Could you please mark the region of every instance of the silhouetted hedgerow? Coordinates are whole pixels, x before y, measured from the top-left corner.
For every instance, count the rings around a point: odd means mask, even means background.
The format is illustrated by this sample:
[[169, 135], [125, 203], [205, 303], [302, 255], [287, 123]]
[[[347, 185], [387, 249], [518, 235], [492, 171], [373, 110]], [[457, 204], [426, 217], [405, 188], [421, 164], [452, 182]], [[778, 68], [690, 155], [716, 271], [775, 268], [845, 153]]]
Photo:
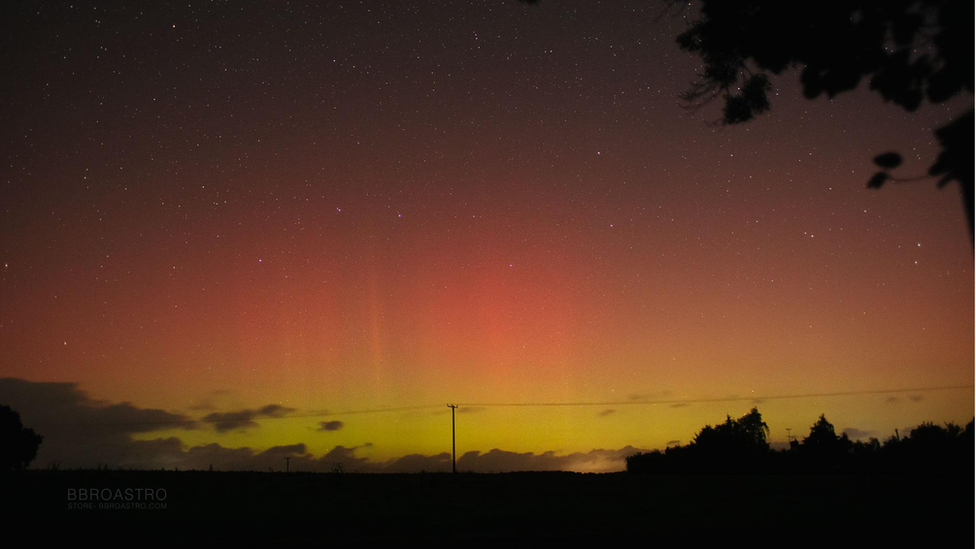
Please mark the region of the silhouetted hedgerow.
[[903, 438], [898, 432], [883, 443], [875, 438], [865, 441], [852, 441], [845, 433], [838, 436], [832, 424], [823, 415], [810, 427], [810, 434], [801, 441], [794, 441], [788, 450], [773, 451], [766, 441], [768, 430], [757, 409], [753, 408], [750, 413], [735, 420], [727, 416], [726, 422], [717, 426], [706, 425], [689, 445], [669, 447], [662, 451], [642, 452], [626, 457], [627, 471], [631, 473], [704, 473], [711, 472], [734, 473], [777, 472], [897, 472], [953, 470], [970, 469], [974, 460], [973, 420], [964, 428], [952, 423], [941, 426], [930, 422], [921, 424]]

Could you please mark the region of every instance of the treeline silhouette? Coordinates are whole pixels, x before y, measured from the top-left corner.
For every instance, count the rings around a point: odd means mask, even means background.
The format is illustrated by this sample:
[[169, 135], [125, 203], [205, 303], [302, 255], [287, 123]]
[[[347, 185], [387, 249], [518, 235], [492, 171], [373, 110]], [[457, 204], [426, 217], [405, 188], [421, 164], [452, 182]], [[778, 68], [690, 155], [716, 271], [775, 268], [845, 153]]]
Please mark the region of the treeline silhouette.
[[757, 409], [753, 408], [749, 413], [737, 419], [728, 416], [724, 424], [705, 426], [688, 445], [669, 447], [662, 451], [640, 452], [626, 458], [627, 472], [632, 473], [715, 473], [890, 472], [937, 472], [971, 471], [974, 460], [974, 421], [964, 427], [951, 423], [941, 426], [930, 422], [919, 425], [903, 436], [897, 431], [884, 442], [872, 437], [867, 441], [851, 440], [845, 432], [838, 436], [833, 426], [823, 415], [811, 426], [809, 434], [801, 440], [791, 439], [789, 449], [773, 450], [768, 443], [769, 430]]

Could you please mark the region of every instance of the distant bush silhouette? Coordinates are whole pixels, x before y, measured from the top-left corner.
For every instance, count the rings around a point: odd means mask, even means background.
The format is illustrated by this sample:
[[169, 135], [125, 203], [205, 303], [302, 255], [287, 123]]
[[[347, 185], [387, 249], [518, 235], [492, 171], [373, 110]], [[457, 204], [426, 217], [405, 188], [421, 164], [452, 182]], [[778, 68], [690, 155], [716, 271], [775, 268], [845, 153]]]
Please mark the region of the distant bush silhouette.
[[19, 414], [8, 406], [0, 405], [0, 471], [17, 471], [25, 469], [35, 458], [43, 437], [35, 433], [32, 429], [23, 427]]

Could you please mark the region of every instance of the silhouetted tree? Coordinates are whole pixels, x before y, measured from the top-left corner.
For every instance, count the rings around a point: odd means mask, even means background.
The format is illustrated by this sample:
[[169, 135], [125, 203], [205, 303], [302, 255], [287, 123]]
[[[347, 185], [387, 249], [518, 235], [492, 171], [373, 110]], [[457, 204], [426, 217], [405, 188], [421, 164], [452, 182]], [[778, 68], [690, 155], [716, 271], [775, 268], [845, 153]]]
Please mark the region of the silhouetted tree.
[[769, 447], [766, 440], [769, 430], [757, 408], [753, 408], [749, 413], [735, 420], [728, 416], [725, 423], [713, 427], [709, 425], [705, 426], [695, 437], [694, 442], [698, 447], [711, 447], [711, 446], [742, 449], [750, 451], [767, 451]]
[[879, 453], [882, 447], [880, 442], [877, 438], [871, 437], [867, 442], [859, 441], [853, 442], [851, 448], [852, 454], [860, 459], [872, 459]]
[[626, 467], [628, 472], [633, 473], [641, 473], [662, 472], [667, 468], [666, 455], [659, 450], [655, 450], [650, 452], [638, 452], [625, 458]]
[[769, 447], [766, 437], [769, 431], [758, 410], [754, 407], [749, 413], [737, 419], [727, 416], [726, 422], [715, 426], [706, 425], [695, 437], [689, 448], [690, 455], [699, 467], [716, 470], [733, 470], [754, 469], [769, 452]]
[[[676, 40], [680, 48], [699, 55], [704, 65], [699, 77], [681, 97], [687, 108], [694, 110], [718, 98], [724, 101], [721, 125], [744, 123], [771, 109], [769, 94], [773, 88], [771, 77], [793, 68], [800, 68], [804, 96], [811, 100], [825, 93], [830, 98], [857, 87], [862, 79], [868, 78], [870, 88], [887, 100], [909, 111], [916, 111], [924, 100], [941, 104], [966, 92], [974, 92], [973, 0], [848, 0], [841, 2], [801, 3], [778, 0], [699, 0], [700, 14]], [[927, 172], [940, 188], [955, 180], [960, 186], [972, 244], [974, 236], [974, 119], [972, 109], [934, 132], [943, 150]], [[877, 155], [873, 160], [880, 169], [868, 182], [868, 188], [879, 188], [889, 181], [914, 181], [925, 177], [895, 178], [888, 172], [902, 165], [902, 156], [894, 151]], [[662, 0], [662, 14], [689, 9], [693, 4], [687, 0]], [[540, 0], [521, 0], [528, 4], [538, 4]]]
[[820, 418], [814, 424], [810, 430], [810, 435], [804, 438], [802, 446], [810, 448], [818, 447], [825, 448], [831, 448], [836, 445], [839, 439], [835, 432], [834, 426], [821, 414]]
[[971, 463], [972, 449], [966, 447], [967, 438], [962, 427], [951, 422], [942, 426], [929, 422], [925, 422], [911, 430], [908, 437], [901, 441], [897, 448], [899, 454], [896, 458], [913, 468], [933, 468], [944, 467], [951, 462], [962, 460]]
[[[924, 100], [940, 104], [974, 89], [974, 63], [973, 34], [974, 2], [970, 0], [858, 0], [801, 4], [779, 0], [700, 0], [700, 16], [676, 39], [681, 48], [699, 55], [705, 67], [699, 78], [681, 97], [692, 110], [720, 97], [725, 102], [721, 124], [743, 123], [770, 109], [769, 93], [772, 89], [771, 77], [792, 68], [800, 68], [804, 95], [810, 100], [824, 94], [830, 97], [855, 88], [867, 77], [870, 89], [908, 111], [916, 111]], [[941, 187], [952, 181], [959, 182], [972, 240], [973, 235], [974, 143], [974, 121], [972, 109], [935, 132], [943, 150], [927, 172]], [[901, 155], [891, 152], [875, 156], [874, 163], [883, 169], [868, 181], [869, 188], [879, 188], [889, 180], [898, 181], [888, 171], [902, 165]], [[666, 0], [671, 9], [687, 9], [687, 0]]]
[[35, 433], [32, 429], [23, 427], [19, 414], [8, 406], [0, 405], [0, 471], [18, 471], [26, 468], [35, 458], [43, 437]]
[[854, 453], [854, 444], [845, 433], [840, 436], [836, 434], [834, 427], [822, 414], [811, 428], [809, 436], [804, 438], [799, 448], [801, 454], [805, 459], [806, 466], [821, 469], [836, 469], [845, 464]]

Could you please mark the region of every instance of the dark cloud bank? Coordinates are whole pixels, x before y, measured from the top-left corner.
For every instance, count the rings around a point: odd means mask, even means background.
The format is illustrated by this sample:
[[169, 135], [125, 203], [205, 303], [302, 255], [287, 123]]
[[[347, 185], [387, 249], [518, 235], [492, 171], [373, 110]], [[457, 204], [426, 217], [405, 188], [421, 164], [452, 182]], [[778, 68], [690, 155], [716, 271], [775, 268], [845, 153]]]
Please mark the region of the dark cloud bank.
[[[75, 382], [37, 382], [0, 377], [0, 402], [19, 412], [24, 425], [45, 437], [32, 468], [44, 468], [57, 462], [62, 468], [93, 468], [99, 465], [115, 468], [154, 469], [162, 468], [236, 470], [283, 470], [285, 456], [290, 458], [291, 471], [334, 471], [339, 465], [344, 472], [435, 472], [451, 470], [451, 454], [446, 452], [435, 455], [412, 454], [384, 462], [375, 462], [356, 454], [357, 450], [371, 448], [371, 443], [353, 447], [338, 446], [318, 457], [309, 453], [304, 443], [272, 447], [262, 451], [247, 447], [231, 448], [215, 443], [190, 447], [174, 436], [149, 440], [134, 440], [133, 435], [178, 429], [213, 428], [217, 433], [258, 427], [257, 418], [282, 416], [295, 410], [278, 405], [228, 412], [213, 412], [198, 420], [182, 414], [155, 409], [139, 408], [129, 403], [111, 404], [91, 399]], [[458, 470], [480, 472], [577, 470], [599, 472], [623, 470], [625, 457], [642, 450], [628, 446], [618, 450], [595, 450], [558, 456], [556, 452], [519, 453], [493, 449], [487, 452], [471, 451], [458, 457]], [[336, 431], [342, 428], [342, 421], [319, 422], [317, 431]]]
[[273, 404], [255, 410], [249, 409], [237, 411], [221, 413], [211, 413], [201, 419], [204, 422], [213, 425], [218, 432], [224, 432], [234, 430], [243, 430], [259, 426], [254, 419], [265, 417], [280, 417], [290, 412], [296, 411], [295, 409]]

